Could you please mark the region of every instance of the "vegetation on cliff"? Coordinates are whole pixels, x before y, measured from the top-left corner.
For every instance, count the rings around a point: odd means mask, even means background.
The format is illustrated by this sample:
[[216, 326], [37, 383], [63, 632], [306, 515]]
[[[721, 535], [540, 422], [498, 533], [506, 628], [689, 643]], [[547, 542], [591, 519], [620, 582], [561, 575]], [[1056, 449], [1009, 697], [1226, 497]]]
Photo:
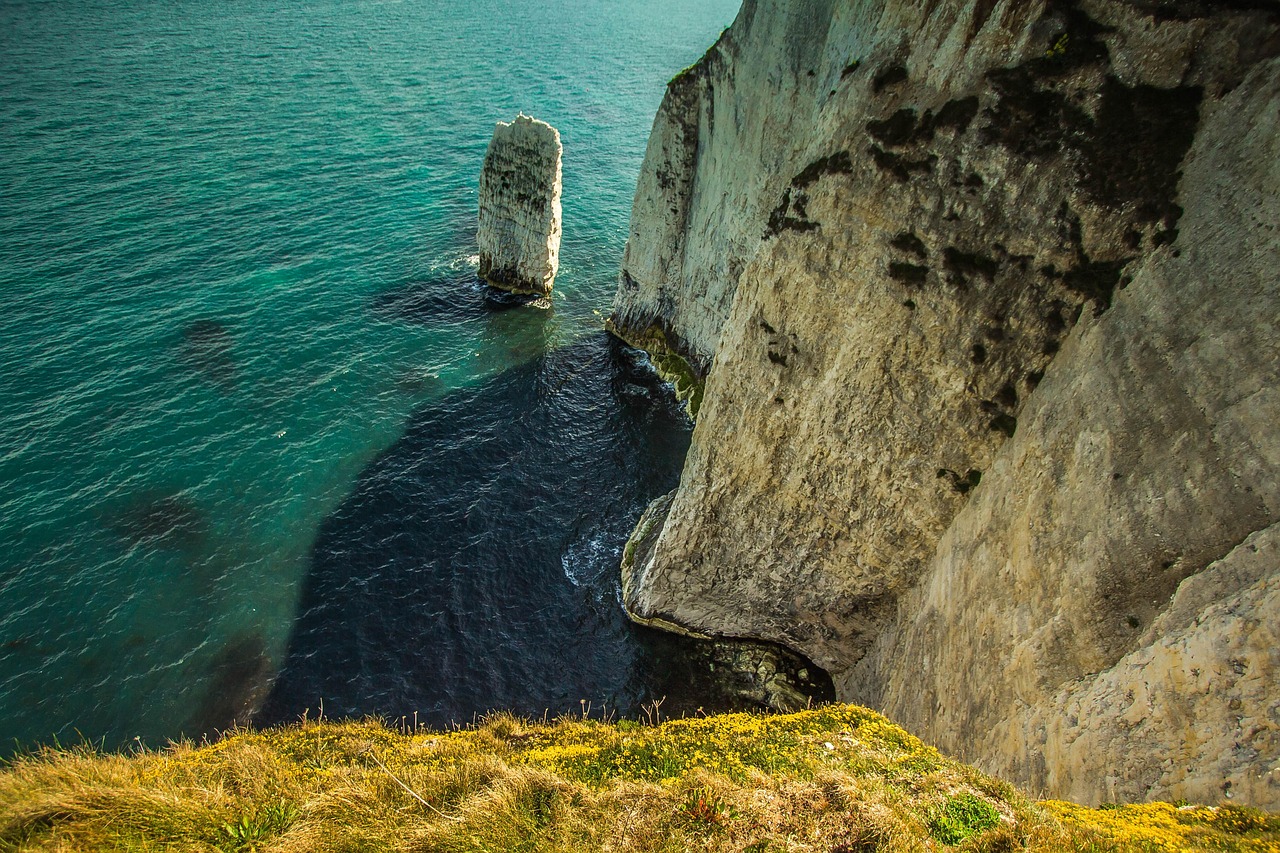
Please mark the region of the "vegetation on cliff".
[[642, 330], [633, 330], [620, 325], [611, 318], [604, 323], [606, 330], [630, 346], [645, 352], [660, 378], [672, 386], [676, 397], [684, 406], [690, 418], [696, 418], [705, 390], [705, 382], [681, 351], [684, 347], [658, 324], [653, 324]]
[[1033, 804], [1006, 784], [939, 754], [880, 715], [857, 706], [835, 705], [785, 716], [726, 715], [666, 721], [658, 725], [577, 719], [532, 723], [500, 713], [471, 728], [443, 732], [390, 727], [379, 722], [306, 721], [280, 729], [233, 732], [215, 742], [105, 755], [90, 748], [50, 749], [13, 759], [0, 775], [0, 850], [109, 850], [298, 851], [719, 850], [752, 851], [1063, 850], [1067, 851], [1280, 850], [1280, 819], [1250, 810], [1153, 804], [1094, 810], [1057, 802]]

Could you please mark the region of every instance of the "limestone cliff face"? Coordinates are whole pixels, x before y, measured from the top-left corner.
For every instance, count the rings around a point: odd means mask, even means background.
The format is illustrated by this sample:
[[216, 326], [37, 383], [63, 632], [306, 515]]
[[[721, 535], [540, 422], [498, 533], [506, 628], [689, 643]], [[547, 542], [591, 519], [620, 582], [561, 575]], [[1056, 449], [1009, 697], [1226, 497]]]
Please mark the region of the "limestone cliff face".
[[829, 0], [794, 3], [745, 1], [736, 20], [704, 58], [672, 80], [651, 132], [633, 206], [631, 225], [612, 320], [619, 335], [652, 349], [655, 337], [687, 360], [695, 375], [705, 376], [744, 265], [759, 245], [762, 223], [789, 176], [788, 169], [807, 148], [819, 91], [831, 82], [807, 73], [823, 65], [825, 31], [837, 4]]
[[548, 124], [521, 114], [511, 123], [497, 123], [484, 160], [478, 188], [479, 203], [478, 242], [480, 253], [480, 275], [496, 287], [515, 292], [545, 296], [550, 294], [558, 267], [561, 230], [562, 147], [558, 132]]
[[1091, 800], [1169, 795], [1212, 800], [1226, 793], [1280, 806], [1280, 657], [1274, 641], [1280, 579], [1272, 526], [1280, 521], [1280, 37], [1280, 13], [1263, 3], [1028, 2], [749, 2], [707, 58], [672, 82], [650, 139], [612, 321], [625, 338], [661, 341], [708, 376], [682, 484], [649, 518], [630, 554], [627, 606], [636, 616], [710, 634], [760, 637], [793, 645], [833, 671], [843, 698], [876, 704], [942, 747], [1044, 792]]

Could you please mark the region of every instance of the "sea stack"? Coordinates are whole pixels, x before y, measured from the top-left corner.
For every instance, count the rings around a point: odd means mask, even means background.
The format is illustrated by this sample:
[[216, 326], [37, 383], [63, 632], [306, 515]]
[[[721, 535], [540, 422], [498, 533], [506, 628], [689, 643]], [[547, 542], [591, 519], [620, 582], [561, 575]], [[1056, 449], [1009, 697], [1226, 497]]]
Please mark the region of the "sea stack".
[[511, 123], [498, 122], [485, 157], [479, 183], [479, 208], [478, 239], [480, 258], [479, 275], [493, 286], [515, 293], [549, 296], [558, 267], [561, 226], [561, 170], [562, 148], [558, 131], [546, 123], [521, 114]]

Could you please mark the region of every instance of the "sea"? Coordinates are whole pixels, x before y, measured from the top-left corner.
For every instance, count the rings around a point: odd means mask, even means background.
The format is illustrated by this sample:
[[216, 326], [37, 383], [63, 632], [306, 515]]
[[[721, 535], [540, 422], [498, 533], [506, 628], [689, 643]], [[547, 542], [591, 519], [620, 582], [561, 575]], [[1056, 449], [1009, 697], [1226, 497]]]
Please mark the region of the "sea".
[[[687, 666], [685, 642], [629, 624], [619, 606], [618, 566], [623, 543], [646, 503], [676, 485], [692, 425], [644, 360], [603, 333], [649, 129], [668, 79], [698, 58], [738, 12], [733, 0], [0, 0], [0, 753], [86, 740], [107, 748], [213, 736], [239, 718], [269, 725], [317, 714], [461, 725], [486, 712], [628, 714], [674, 691], [715, 700]], [[476, 280], [476, 181], [493, 125], [523, 111], [558, 127], [564, 147], [562, 260], [550, 309], [501, 303]]]

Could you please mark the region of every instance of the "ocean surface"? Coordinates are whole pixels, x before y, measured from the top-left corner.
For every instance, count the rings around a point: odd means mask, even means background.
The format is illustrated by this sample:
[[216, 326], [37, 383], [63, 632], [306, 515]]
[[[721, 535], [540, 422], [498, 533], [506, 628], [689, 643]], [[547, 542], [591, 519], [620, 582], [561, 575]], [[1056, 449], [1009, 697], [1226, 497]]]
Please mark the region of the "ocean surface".
[[[153, 743], [213, 731], [252, 706], [267, 723], [316, 712], [463, 721], [492, 707], [556, 713], [602, 703], [625, 712], [671, 688], [680, 648], [626, 623], [618, 608], [617, 565], [624, 539], [647, 501], [676, 484], [690, 426], [643, 363], [600, 331], [615, 284], [637, 172], [666, 80], [698, 57], [735, 15], [738, 0], [163, 0], [0, 0], [0, 738], [2, 751], [55, 739]], [[495, 306], [475, 279], [476, 179], [493, 124], [524, 110], [559, 127], [564, 145], [564, 236], [553, 309]]]

